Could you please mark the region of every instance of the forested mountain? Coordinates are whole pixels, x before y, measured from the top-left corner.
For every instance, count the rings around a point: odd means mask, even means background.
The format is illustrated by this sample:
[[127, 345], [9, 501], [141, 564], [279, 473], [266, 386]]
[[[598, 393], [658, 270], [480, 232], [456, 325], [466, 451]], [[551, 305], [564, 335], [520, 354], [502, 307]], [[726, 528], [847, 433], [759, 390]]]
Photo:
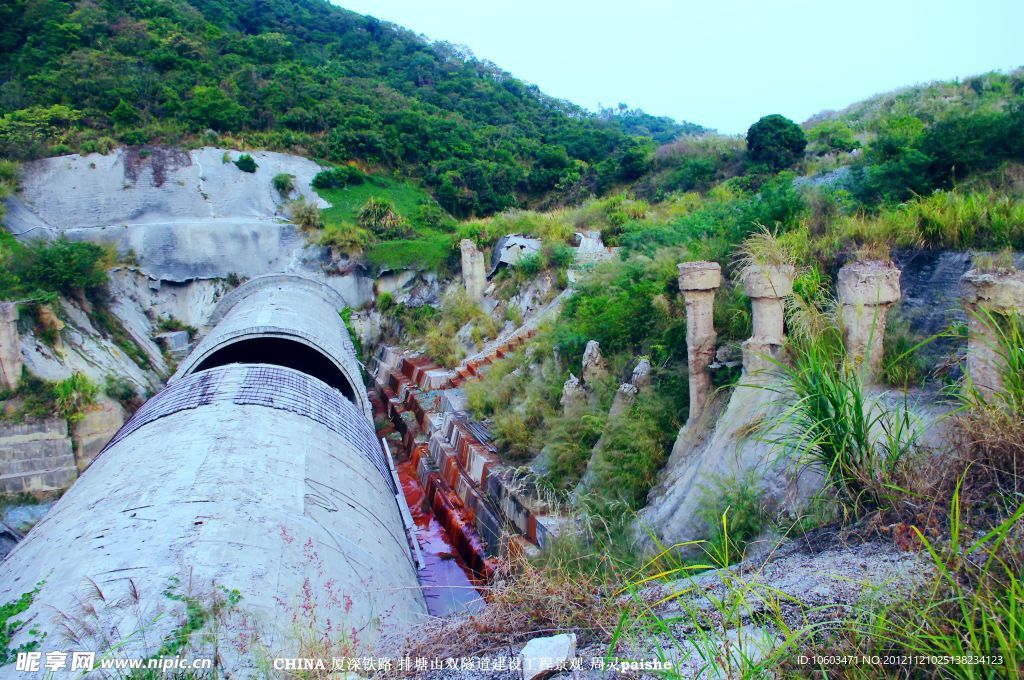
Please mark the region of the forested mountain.
[[241, 137], [249, 145], [295, 150], [337, 162], [356, 161], [422, 177], [445, 208], [457, 215], [488, 214], [581, 181], [597, 192], [632, 174], [650, 149], [627, 125], [606, 121], [566, 102], [551, 98], [493, 65], [467, 56], [451, 45], [430, 43], [407, 30], [315, 0], [6, 0], [0, 9], [0, 156], [22, 159], [71, 151], [103, 150], [116, 144], [215, 142], [217, 136]]
[[688, 122], [678, 122], [667, 116], [653, 116], [639, 109], [630, 109], [625, 103], [621, 103], [616, 107], [603, 108], [598, 112], [601, 120], [618, 126], [625, 132], [630, 135], [649, 137], [658, 144], [667, 144], [682, 136], [703, 134], [712, 131], [702, 126]]

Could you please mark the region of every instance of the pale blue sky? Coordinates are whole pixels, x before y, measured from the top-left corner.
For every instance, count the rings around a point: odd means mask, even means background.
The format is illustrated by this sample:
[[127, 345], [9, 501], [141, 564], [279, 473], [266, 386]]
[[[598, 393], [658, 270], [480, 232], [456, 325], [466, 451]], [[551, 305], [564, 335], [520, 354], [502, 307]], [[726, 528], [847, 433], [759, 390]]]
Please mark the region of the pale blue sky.
[[539, 86], [546, 93], [594, 109], [623, 102], [655, 114], [693, 121], [729, 133], [741, 133], [761, 115], [778, 112], [800, 122], [823, 109], [838, 109], [870, 95], [908, 85], [1024, 66], [1024, 0], [701, 0], [631, 0], [627, 2], [600, 0], [332, 0], [335, 4], [402, 25], [429, 38], [468, 46], [478, 58], [489, 60], [518, 77]]

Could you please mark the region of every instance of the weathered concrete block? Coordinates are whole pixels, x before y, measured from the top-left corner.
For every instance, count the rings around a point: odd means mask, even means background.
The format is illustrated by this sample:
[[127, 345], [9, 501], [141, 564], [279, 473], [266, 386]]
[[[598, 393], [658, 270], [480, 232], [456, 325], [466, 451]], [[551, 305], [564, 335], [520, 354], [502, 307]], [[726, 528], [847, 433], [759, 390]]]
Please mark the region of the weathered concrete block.
[[188, 331], [171, 331], [158, 334], [154, 337], [163, 347], [172, 352], [179, 351], [185, 351], [188, 349], [190, 340]]
[[599, 343], [594, 340], [589, 340], [586, 346], [582, 361], [582, 379], [584, 383], [588, 385], [606, 375], [607, 375], [607, 369], [601, 352]]
[[[962, 298], [968, 313], [968, 339], [967, 372], [974, 385], [984, 393], [999, 392], [1003, 387], [1002, 373], [1004, 369], [995, 330], [990, 322], [1003, 316], [1024, 313], [1024, 271], [1008, 271], [992, 272], [973, 269], [964, 274], [960, 283]], [[988, 315], [995, 315], [996, 319], [988, 319]]]
[[784, 326], [784, 298], [792, 294], [796, 268], [791, 265], [780, 265], [762, 266], [754, 265], [746, 268], [740, 276], [745, 292], [752, 302], [752, 337], [743, 344], [744, 368], [745, 375], [751, 376], [771, 367], [772, 363], [769, 357], [778, 357], [778, 348], [785, 343]]
[[562, 669], [566, 669], [576, 655], [576, 635], [571, 633], [557, 635], [530, 640], [519, 654], [522, 664], [522, 676], [524, 680], [532, 680], [546, 677]]
[[707, 261], [695, 261], [677, 264], [679, 275], [679, 286], [681, 291], [717, 290], [721, 283], [721, 267], [719, 263]]
[[884, 335], [889, 307], [900, 299], [900, 271], [892, 263], [877, 261], [850, 263], [841, 268], [838, 275], [838, 289], [843, 325], [844, 341], [849, 355], [855, 366], [862, 366], [867, 381], [872, 382], [879, 377], [882, 367]]
[[714, 358], [717, 337], [713, 322], [713, 308], [715, 293], [721, 282], [721, 267], [717, 262], [699, 261], [678, 264], [679, 284], [686, 304], [689, 395], [689, 420], [696, 421], [702, 414], [711, 391], [711, 378], [708, 368]]
[[486, 286], [486, 274], [483, 254], [471, 239], [463, 239], [460, 243], [462, 262], [462, 274], [467, 294], [473, 301], [481, 301]]
[[15, 389], [20, 379], [23, 364], [17, 327], [18, 311], [16, 303], [10, 302], [0, 303], [0, 389]]
[[84, 471], [125, 422], [127, 413], [119, 403], [105, 396], [100, 396], [95, 405], [85, 412], [82, 419], [73, 425], [73, 438], [76, 444], [76, 462], [79, 470]]
[[786, 297], [792, 294], [792, 287], [795, 276], [795, 269], [792, 265], [768, 266], [753, 265], [744, 270], [740, 278], [748, 297], [776, 299]]
[[56, 491], [68, 488], [77, 476], [78, 472], [75, 462], [71, 439], [67, 435], [67, 424], [65, 420], [56, 418], [38, 422], [6, 426], [0, 429], [0, 493], [11, 494]]

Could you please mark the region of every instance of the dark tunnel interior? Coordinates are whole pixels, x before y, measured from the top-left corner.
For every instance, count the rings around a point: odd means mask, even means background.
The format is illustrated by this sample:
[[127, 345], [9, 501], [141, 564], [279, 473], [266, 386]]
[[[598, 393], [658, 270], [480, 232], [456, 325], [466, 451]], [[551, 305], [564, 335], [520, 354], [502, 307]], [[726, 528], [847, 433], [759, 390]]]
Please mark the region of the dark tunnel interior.
[[303, 343], [283, 338], [273, 337], [259, 337], [242, 340], [228, 345], [216, 351], [201, 362], [192, 372], [197, 372], [235, 363], [258, 363], [282, 366], [296, 370], [316, 378], [338, 390], [353, 403], [358, 404], [353, 386], [336, 365], [322, 353]]

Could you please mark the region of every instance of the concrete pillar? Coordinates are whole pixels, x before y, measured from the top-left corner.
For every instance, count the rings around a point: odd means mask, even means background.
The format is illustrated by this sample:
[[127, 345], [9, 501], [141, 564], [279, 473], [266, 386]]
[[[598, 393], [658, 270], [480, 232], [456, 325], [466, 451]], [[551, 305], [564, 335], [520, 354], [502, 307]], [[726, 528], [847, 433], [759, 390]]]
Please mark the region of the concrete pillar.
[[687, 337], [689, 388], [689, 421], [696, 421], [702, 414], [711, 391], [711, 378], [707, 368], [714, 361], [717, 337], [713, 322], [713, 306], [715, 294], [721, 283], [721, 266], [716, 262], [699, 261], [678, 264], [679, 286], [685, 301], [687, 320]]
[[17, 328], [18, 314], [17, 304], [13, 302], [0, 303], [0, 389], [15, 389], [20, 379], [23, 364], [20, 349], [20, 342]]
[[1004, 387], [1001, 377], [1002, 361], [999, 355], [996, 335], [986, 320], [986, 315], [992, 315], [996, 318], [1024, 313], [1024, 271], [1010, 271], [988, 272], [972, 268], [962, 276], [960, 284], [964, 305], [968, 313], [968, 337], [967, 372], [974, 385], [985, 395], [1000, 391]]
[[597, 381], [607, 375], [607, 368], [598, 342], [594, 340], [589, 340], [586, 346], [582, 360], [581, 372], [582, 380], [585, 385], [591, 386]]
[[486, 276], [484, 264], [484, 255], [477, 247], [474, 242], [468, 239], [462, 239], [460, 243], [462, 266], [462, 275], [467, 294], [473, 301], [481, 301], [486, 285]]
[[838, 293], [841, 306], [844, 340], [849, 355], [854, 366], [863, 367], [865, 380], [870, 383], [877, 381], [882, 370], [883, 344], [888, 311], [900, 298], [900, 271], [891, 262], [870, 261], [850, 263], [841, 268], [838, 274]]
[[792, 286], [795, 275], [795, 268], [791, 265], [778, 266], [774, 265], [765, 266], [753, 265], [745, 269], [741, 275], [741, 280], [746, 294], [752, 301], [753, 330], [752, 337], [743, 343], [743, 361], [744, 373], [748, 376], [773, 367], [770, 358], [778, 358], [785, 340], [784, 329], [785, 310], [784, 305], [785, 298], [792, 294]]

